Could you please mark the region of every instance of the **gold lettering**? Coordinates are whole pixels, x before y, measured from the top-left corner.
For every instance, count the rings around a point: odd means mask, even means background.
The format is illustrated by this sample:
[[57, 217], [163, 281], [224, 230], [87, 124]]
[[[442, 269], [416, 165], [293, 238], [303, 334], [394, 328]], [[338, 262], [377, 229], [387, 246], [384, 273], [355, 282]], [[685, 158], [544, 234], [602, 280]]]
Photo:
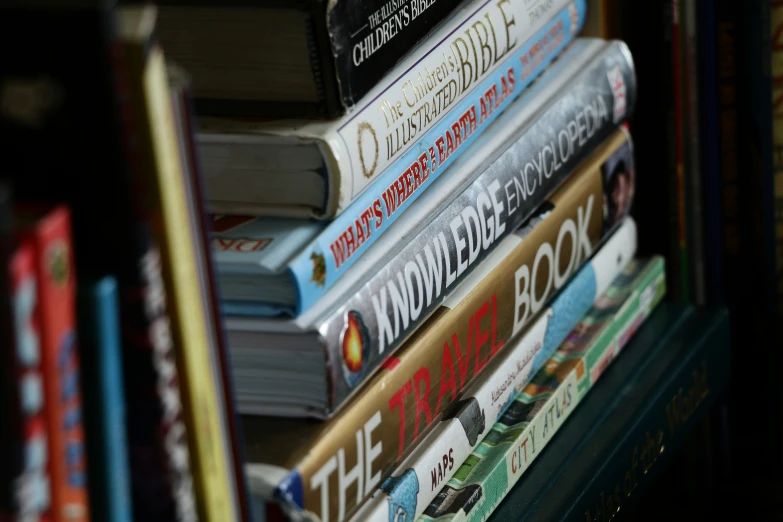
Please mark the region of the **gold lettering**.
[[515, 25], [515, 17], [508, 18], [507, 14], [503, 8], [503, 4], [509, 3], [511, 0], [498, 0], [497, 6], [501, 12], [506, 30], [506, 41], [507, 45], [506, 50], [502, 53], [497, 54], [504, 54], [516, 45], [516, 38], [512, 43], [510, 32], [510, 28]]
[[[458, 57], [460, 64], [459, 66], [462, 78], [461, 92], [465, 92], [472, 82], [473, 71], [473, 67], [469, 59], [470, 55], [470, 51], [467, 42], [461, 37], [457, 37], [454, 41], [453, 46], [457, 52]], [[459, 44], [461, 44], [464, 48], [464, 56], [462, 50]]]
[[[477, 20], [472, 26], [473, 30], [476, 32], [479, 49], [481, 50], [480, 55], [476, 53], [477, 64], [479, 61], [479, 57], [482, 65], [480, 75], [482, 76], [489, 70], [490, 66], [494, 64], [493, 49], [488, 45], [489, 39], [489, 31], [481, 20]], [[479, 28], [483, 29], [484, 36], [483, 40]]]

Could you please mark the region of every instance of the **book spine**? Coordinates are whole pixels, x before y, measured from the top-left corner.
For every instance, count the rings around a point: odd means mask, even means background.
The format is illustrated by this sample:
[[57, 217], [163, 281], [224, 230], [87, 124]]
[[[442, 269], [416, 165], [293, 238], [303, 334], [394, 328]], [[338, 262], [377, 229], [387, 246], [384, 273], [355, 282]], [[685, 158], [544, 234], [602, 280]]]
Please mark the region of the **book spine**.
[[[595, 522], [609, 522], [621, 509], [626, 510], [653, 484], [658, 473], [682, 444], [729, 382], [729, 342], [711, 343], [702, 341], [674, 370], [664, 378], [653, 394], [639, 409], [631, 422], [621, 431], [611, 450], [598, 461], [593, 472], [581, 490], [569, 496], [574, 501], [560, 505], [561, 513], [549, 513], [550, 519]], [[604, 422], [612, 422], [611, 416]], [[724, 328], [724, 336], [729, 334]]]
[[[41, 329], [40, 308], [37, 296], [37, 277], [35, 267], [35, 251], [31, 243], [25, 242], [17, 247], [12, 255], [8, 267], [10, 274], [11, 292], [10, 296], [15, 328], [15, 338], [11, 353], [14, 357], [13, 385], [18, 391], [16, 407], [22, 416], [21, 439], [8, 449], [14, 449], [16, 458], [23, 458], [21, 474], [10, 485], [14, 512], [5, 515], [3, 522], [16, 522], [23, 519], [33, 522], [51, 522], [52, 518], [52, 499], [51, 488], [53, 484], [48, 464], [52, 457], [49, 447], [50, 431], [47, 424], [48, 406], [44, 390], [45, 376], [41, 353]], [[13, 426], [9, 423], [7, 433], [11, 435], [10, 430]]]
[[[466, 459], [455, 475], [426, 509], [422, 522], [468, 521], [485, 520], [518, 481], [621, 350], [636, 330], [646, 319], [665, 294], [665, 281], [662, 257], [645, 264], [639, 261], [632, 262], [608, 290], [604, 302], [590, 310], [585, 317], [579, 319], [577, 327], [566, 336], [565, 341], [531, 383], [527, 385], [487, 435], [481, 446]], [[631, 278], [627, 289], [617, 280]]]
[[[733, 303], [732, 319], [737, 325], [735, 332], [759, 346], [767, 346], [770, 340], [783, 340], [780, 320], [778, 315], [776, 290], [778, 285], [776, 259], [777, 251], [774, 209], [776, 193], [780, 195], [780, 187], [775, 187], [774, 156], [775, 152], [773, 138], [777, 110], [773, 109], [774, 91], [771, 71], [773, 46], [779, 46], [779, 35], [772, 35], [771, 10], [774, 2], [767, 0], [758, 0], [742, 6], [735, 5], [741, 28], [737, 66], [740, 79], [738, 96], [740, 125], [740, 159], [738, 176], [741, 181], [741, 216], [746, 241], [744, 249], [740, 251], [740, 262], [748, 276], [744, 284], [732, 280], [741, 296]], [[765, 419], [766, 429], [761, 429], [758, 438], [769, 444], [783, 436], [783, 417], [770, 416]], [[766, 380], [775, 379], [773, 368], [783, 364], [783, 351], [771, 350], [766, 355], [770, 363], [763, 368], [773, 373], [764, 373]], [[783, 403], [779, 397], [770, 406], [779, 410], [783, 408]], [[783, 466], [783, 455], [775, 455], [775, 466]], [[744, 436], [741, 429], [737, 428], [734, 436], [738, 440]], [[737, 368], [750, 369], [744, 361], [738, 361]], [[746, 375], [745, 371], [737, 371], [738, 376]]]
[[195, 113], [190, 81], [177, 94], [173, 103], [179, 108], [178, 114], [184, 141], [183, 156], [189, 166], [186, 170], [187, 176], [185, 183], [189, 190], [199, 250], [197, 255], [203, 264], [204, 305], [208, 310], [207, 323], [212, 325], [211, 332], [215, 343], [216, 359], [215, 364], [220, 373], [220, 381], [222, 385], [222, 403], [233, 462], [232, 468], [235, 478], [236, 493], [242, 521], [251, 521], [250, 498], [242, 465], [246, 461], [243, 451], [244, 446], [238, 426], [238, 414], [236, 408], [234, 389], [222, 316], [218, 307], [219, 300], [218, 283], [214, 267], [214, 261], [210, 247], [211, 222], [207, 217], [203, 177], [199, 155], [195, 140]]
[[400, 0], [340, 0], [330, 3], [327, 8], [326, 19], [341, 104], [346, 109], [350, 109], [387, 75], [389, 71], [420, 43], [429, 44], [425, 38], [460, 5], [460, 1], [438, 2], [431, 0], [406, 1]]
[[64, 207], [56, 207], [24, 232], [22, 241], [29, 241], [35, 250], [36, 285], [41, 324], [41, 352], [44, 375], [44, 386], [48, 429], [53, 520], [89, 522], [90, 518], [88, 502], [85, 440], [82, 419], [82, 398], [80, 382], [80, 361], [76, 336], [76, 287], [69, 211]]
[[[408, 140], [407, 151], [395, 153], [383, 167], [384, 173], [380, 175], [382, 152], [375, 153], [366, 148], [375, 143], [380, 147], [398, 147], [382, 137], [366, 120], [361, 120], [359, 139], [364, 141], [361, 156], [375, 170], [366, 177], [361, 172], [362, 186], [357, 185], [358, 179], [349, 182], [354, 187], [348, 191], [350, 206], [330, 223], [316, 239], [291, 261], [289, 268], [298, 285], [299, 297], [297, 313], [302, 313], [321, 297], [414, 201], [440, 176], [513, 100], [517, 98], [574, 37], [583, 16], [583, 0], [577, 0], [580, 10], [563, 9], [538, 32], [520, 37], [517, 51], [507, 56], [502, 66], [490, 74], [458, 99], [453, 95], [440, 94], [433, 103], [438, 116], [436, 123], [434, 113], [427, 119], [426, 112], [416, 111], [407, 117], [418, 119], [412, 124], [419, 128], [418, 118], [431, 122], [428, 131], [416, 140], [410, 128], [399, 130], [399, 139]], [[321, 258], [325, 269], [322, 276], [314, 277], [312, 255]], [[340, 148], [337, 157], [349, 159], [358, 155], [349, 153], [347, 148]], [[339, 165], [341, 175], [357, 177], [347, 165]], [[352, 143], [340, 134], [334, 143]]]
[[[771, 51], [772, 107], [773, 112], [772, 129], [772, 155], [775, 191], [774, 196], [774, 216], [776, 255], [776, 282], [778, 324], [782, 324], [779, 319], [783, 313], [783, 47], [778, 36], [783, 34], [783, 2], [773, 1], [771, 7], [771, 33], [774, 38]], [[778, 339], [783, 339], [783, 335], [779, 335]]]
[[206, 521], [236, 520], [237, 509], [227, 457], [230, 452], [220, 412], [218, 398], [222, 393], [213, 367], [204, 319], [206, 315], [199, 289], [199, 277], [192, 231], [187, 210], [186, 190], [183, 186], [182, 166], [178, 148], [163, 51], [155, 41], [141, 45], [129, 40], [124, 46], [130, 63], [132, 95], [140, 124], [140, 135], [146, 151], [145, 181], [160, 206], [161, 220], [157, 225], [162, 242], [161, 257], [167, 293], [172, 296], [172, 331], [181, 373], [182, 399], [189, 422], [187, 431], [193, 456], [195, 482], [201, 514]]
[[686, 0], [672, 0], [672, 57], [673, 83], [671, 87], [674, 91], [674, 126], [676, 189], [675, 193], [677, 224], [677, 241], [680, 264], [680, 299], [686, 301], [690, 299], [690, 288], [686, 216], [685, 171], [684, 158], [684, 123], [685, 111], [683, 107], [683, 61], [681, 39], [681, 18], [680, 1]]
[[126, 431], [126, 414], [122, 363], [119, 304], [119, 293], [116, 280], [110, 276], [95, 282], [79, 282], [78, 300], [79, 314], [79, 332], [82, 358], [86, 437], [88, 453], [88, 474], [91, 514], [95, 519], [116, 522], [129, 522], [133, 521], [132, 510], [129, 459]]
[[127, 420], [134, 518], [141, 520], [157, 521], [197, 522], [199, 518], [196, 508], [190, 452], [181, 393], [181, 370], [177, 367], [170, 309], [171, 296], [164, 284], [158, 235], [153, 232], [153, 222], [161, 219], [151, 191], [144, 183], [146, 161], [141, 138], [141, 127], [134, 110], [132, 87], [128, 61], [120, 41], [115, 39], [111, 47], [111, 60], [128, 170], [128, 187], [134, 194], [129, 206], [138, 220], [135, 224], [135, 234], [130, 240], [138, 255], [134, 263], [133, 277], [120, 281], [123, 344], [123, 363], [126, 397], [130, 397]]
[[[453, 19], [432, 36], [433, 45], [421, 47], [390, 73], [383, 87], [368, 95], [369, 99], [336, 128], [324, 136], [323, 140], [338, 162], [342, 188], [346, 188], [346, 203], [352, 201], [368, 187], [380, 183], [387, 186], [402, 173], [380, 175], [393, 165], [411, 165], [426, 150], [473, 105], [479, 114], [478, 98], [485, 96], [490, 89], [497, 90], [485, 98], [485, 124], [492, 120], [491, 115], [509, 104], [580, 30], [585, 16], [585, 0], [553, 0], [543, 13], [538, 14], [522, 0], [505, 0], [498, 2], [485, 0], [477, 4], [466, 4]], [[555, 43], [539, 41], [547, 33]], [[462, 128], [463, 146], [470, 129]], [[501, 82], [505, 77], [506, 91], [501, 90]], [[430, 165], [431, 170], [442, 165]]]
[[696, 0], [680, 3], [682, 28], [681, 55], [683, 75], [682, 82], [683, 109], [684, 169], [686, 179], [688, 251], [692, 258], [691, 265], [693, 300], [696, 305], [704, 305], [706, 301], [706, 272], [704, 234], [703, 175], [700, 155], [702, 135], [699, 117], [704, 78], [700, 78], [698, 63]]
[[743, 253], [748, 247], [741, 228], [738, 130], [739, 130], [738, 53], [738, 42], [739, 34], [737, 18], [733, 10], [733, 3], [727, 0], [716, 0], [716, 44], [718, 93], [719, 168], [718, 189], [720, 193], [719, 208], [722, 223], [721, 254], [724, 264], [723, 278], [719, 286], [725, 289], [725, 299], [728, 304], [738, 302], [740, 294], [731, 274], [743, 272], [742, 263]]
[[[745, 156], [749, 161], [742, 173], [746, 188], [743, 201], [750, 238], [750, 252], [754, 260], [749, 266], [754, 266], [758, 287], [763, 289], [760, 299], [754, 299], [753, 314], [754, 330], [767, 332], [763, 339], [771, 338], [775, 327], [777, 296], [775, 291], [777, 282], [775, 218], [774, 214], [775, 196], [774, 147], [773, 140], [775, 113], [773, 106], [774, 95], [771, 69], [773, 42], [771, 11], [773, 2], [757, 0], [743, 11], [744, 25], [743, 51], [748, 58], [742, 61], [746, 90], [743, 97], [746, 131], [741, 134]], [[777, 431], [781, 433], [782, 425]]]
[[[507, 349], [504, 355], [462, 394], [460, 400], [451, 406], [433, 430], [397, 468], [396, 472], [381, 485], [380, 489], [353, 519], [357, 521], [376, 521], [393, 522], [404, 514], [406, 520], [417, 518], [437, 496], [441, 488], [457, 471], [459, 464], [465, 461], [480, 442], [487, 427], [495, 423], [519, 391], [543, 365], [597, 298], [605, 292], [611, 282], [623, 269], [635, 254], [635, 226], [630, 218], [574, 277], [552, 303], [538, 314], [515, 345]], [[561, 423], [567, 413], [559, 412], [557, 422]], [[546, 439], [542, 438], [538, 442], [543, 446]], [[557, 429], [557, 425], [547, 425], [551, 429]]]
[[[635, 93], [634, 70], [626, 47], [620, 42], [611, 45], [543, 111], [521, 133], [518, 138], [465, 189], [445, 206], [434, 213], [435, 217], [416, 234], [411, 234], [406, 245], [383, 266], [374, 271], [367, 282], [317, 326], [326, 346], [333, 408], [338, 407], [367, 375], [374, 371], [388, 354], [397, 348], [443, 301], [452, 289], [471, 273], [500, 239], [514, 232], [563, 181], [590, 152], [613, 132], [632, 107]], [[352, 372], [349, 378], [344, 378], [343, 334], [351, 316], [363, 318], [368, 330], [369, 345], [359, 372]]]
[[[351, 404], [329, 420], [330, 428], [310, 449], [286, 480], [276, 486], [275, 496], [294, 511], [305, 510], [315, 513], [323, 520], [343, 520], [385, 477], [382, 473], [407, 455], [462, 392], [529, 322], [587, 261], [612, 230], [613, 216], [604, 220], [603, 211], [605, 199], [602, 165], [619, 144], [616, 139], [613, 148], [603, 147], [585, 170], [578, 173], [543, 206], [541, 215], [499, 245], [493, 256], [482, 263], [482, 271], [466, 281], [401, 348], [388, 358]], [[363, 317], [349, 313], [349, 324], [343, 336], [345, 344], [345, 379], [362, 363], [354, 359], [355, 355], [366, 356], [367, 338]], [[336, 472], [339, 455], [360, 455], [367, 467], [362, 473]], [[356, 494], [346, 495], [354, 481], [362, 482]], [[626, 238], [629, 250], [635, 247], [634, 236]], [[590, 287], [584, 289], [588, 303], [592, 302]]]

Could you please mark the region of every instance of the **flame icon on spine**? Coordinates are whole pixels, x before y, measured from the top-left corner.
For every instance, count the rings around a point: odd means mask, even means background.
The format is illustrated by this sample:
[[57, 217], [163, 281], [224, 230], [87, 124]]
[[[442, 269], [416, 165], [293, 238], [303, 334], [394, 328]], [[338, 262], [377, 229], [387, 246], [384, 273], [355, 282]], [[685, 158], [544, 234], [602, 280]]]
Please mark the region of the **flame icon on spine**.
[[346, 366], [350, 371], [355, 373], [361, 369], [362, 365], [362, 341], [358, 323], [353, 314], [348, 314], [348, 323], [342, 344], [343, 356]]
[[360, 314], [355, 311], [348, 311], [346, 314], [345, 327], [341, 336], [342, 353], [343, 371], [346, 382], [352, 388], [360, 381], [364, 374], [366, 360], [368, 356], [370, 343], [367, 329]]

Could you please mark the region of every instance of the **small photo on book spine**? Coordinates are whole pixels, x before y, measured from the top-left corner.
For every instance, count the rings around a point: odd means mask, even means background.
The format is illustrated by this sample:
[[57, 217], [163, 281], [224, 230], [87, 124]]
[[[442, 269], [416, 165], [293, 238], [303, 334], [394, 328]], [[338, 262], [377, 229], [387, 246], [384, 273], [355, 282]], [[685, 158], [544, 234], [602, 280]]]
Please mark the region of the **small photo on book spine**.
[[629, 140], [615, 150], [607, 159], [601, 167], [605, 197], [603, 209], [604, 227], [605, 231], [612, 229], [630, 210], [635, 190], [635, 171], [632, 145]]

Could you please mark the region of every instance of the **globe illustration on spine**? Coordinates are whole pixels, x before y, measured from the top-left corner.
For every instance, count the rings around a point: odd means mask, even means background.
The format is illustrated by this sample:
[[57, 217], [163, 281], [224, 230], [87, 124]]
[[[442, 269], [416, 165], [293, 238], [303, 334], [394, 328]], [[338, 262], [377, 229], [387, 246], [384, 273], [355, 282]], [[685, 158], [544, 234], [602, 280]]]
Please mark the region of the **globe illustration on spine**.
[[355, 311], [348, 311], [346, 314], [345, 326], [341, 334], [342, 364], [343, 374], [347, 384], [351, 388], [355, 387], [361, 380], [366, 372], [367, 360], [369, 355], [370, 339], [368, 330], [360, 314]]

